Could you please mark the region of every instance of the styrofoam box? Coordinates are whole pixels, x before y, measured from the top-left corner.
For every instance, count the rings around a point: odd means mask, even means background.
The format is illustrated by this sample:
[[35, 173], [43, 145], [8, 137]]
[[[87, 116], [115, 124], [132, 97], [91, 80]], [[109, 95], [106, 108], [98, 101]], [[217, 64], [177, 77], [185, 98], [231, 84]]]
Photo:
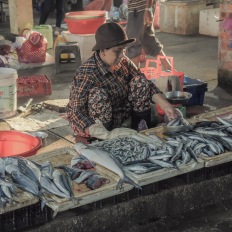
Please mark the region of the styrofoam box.
[[211, 6], [206, 6], [205, 2], [200, 0], [183, 0], [181, 1], [170, 1], [160, 2], [160, 31], [170, 33], [179, 34], [183, 35], [198, 34], [199, 28], [199, 15], [201, 10], [209, 9], [213, 7]]
[[61, 34], [66, 41], [67, 42], [78, 42], [80, 49], [81, 56], [82, 62], [83, 62], [90, 57], [93, 53], [92, 49], [95, 44], [95, 34], [73, 34], [68, 31], [62, 31]]
[[220, 13], [220, 9], [218, 8], [214, 8], [212, 9], [204, 10], [200, 11], [199, 28], [199, 34], [207, 35], [212, 36], [218, 36], [219, 34], [219, 22], [217, 22], [218, 17]]

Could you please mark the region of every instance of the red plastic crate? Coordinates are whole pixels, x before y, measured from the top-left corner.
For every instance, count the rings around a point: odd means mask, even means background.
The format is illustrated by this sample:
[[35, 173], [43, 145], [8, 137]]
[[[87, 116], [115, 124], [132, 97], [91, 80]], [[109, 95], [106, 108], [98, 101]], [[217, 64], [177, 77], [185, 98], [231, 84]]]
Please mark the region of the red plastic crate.
[[51, 95], [52, 93], [52, 83], [50, 79], [45, 75], [31, 75], [29, 76], [22, 76], [17, 79], [17, 97], [25, 97], [40, 96]]
[[[183, 90], [184, 86], [184, 73], [182, 72], [177, 72], [174, 68], [174, 64], [173, 57], [165, 56], [157, 56], [157, 59], [148, 59], [147, 58], [146, 63], [144, 68], [140, 68], [141, 72], [145, 74], [146, 78], [149, 80], [158, 78], [164, 76], [162, 77], [171, 76], [178, 76], [178, 78], [179, 78], [182, 90]], [[161, 63], [162, 59], [168, 59], [171, 65], [171, 70], [163, 70], [162, 67]], [[164, 111], [162, 110], [158, 104], [156, 104], [156, 108], [157, 110], [160, 115], [164, 115]]]
[[[177, 72], [174, 68], [174, 66], [173, 57], [165, 56], [157, 56], [157, 59], [148, 59], [147, 58], [146, 63], [144, 68], [140, 68], [141, 72], [145, 74], [145, 75], [148, 80], [153, 79], [155, 79], [164, 76], [178, 76], [181, 84], [182, 89], [183, 89], [184, 83], [184, 73], [182, 72]], [[162, 67], [161, 63], [162, 59], [168, 59], [171, 65], [171, 70], [163, 70]]]

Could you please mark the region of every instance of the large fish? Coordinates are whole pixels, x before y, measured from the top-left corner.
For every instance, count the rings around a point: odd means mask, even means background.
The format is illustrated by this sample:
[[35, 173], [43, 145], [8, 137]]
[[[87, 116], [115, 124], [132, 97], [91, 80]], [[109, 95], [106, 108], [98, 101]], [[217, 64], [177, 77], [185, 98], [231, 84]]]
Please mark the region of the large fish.
[[76, 143], [74, 146], [78, 153], [79, 153], [84, 156], [91, 161], [93, 161], [98, 164], [99, 164], [108, 169], [112, 171], [117, 174], [121, 178], [117, 184], [116, 189], [121, 188], [123, 183], [126, 182], [136, 187], [137, 188], [141, 189], [141, 187], [128, 177], [126, 175], [122, 167], [109, 153], [104, 150], [97, 147], [86, 145], [82, 143]]

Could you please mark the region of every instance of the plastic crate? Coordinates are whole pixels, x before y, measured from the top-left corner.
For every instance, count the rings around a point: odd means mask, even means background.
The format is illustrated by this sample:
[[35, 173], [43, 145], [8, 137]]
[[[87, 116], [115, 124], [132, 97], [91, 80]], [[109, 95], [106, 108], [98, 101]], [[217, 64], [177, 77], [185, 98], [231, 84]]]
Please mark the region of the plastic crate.
[[41, 210], [41, 204], [39, 201], [38, 203], [31, 205], [12, 211], [2, 214], [0, 214], [0, 231], [2, 232], [19, 231], [23, 231], [26, 229], [34, 227], [34, 226], [42, 224], [50, 221], [53, 220], [53, 210], [46, 206], [45, 206], [43, 210]]
[[188, 78], [190, 77], [185, 76], [184, 79], [184, 86], [183, 90], [192, 94], [192, 96], [189, 100], [185, 106], [203, 105], [204, 101], [205, 92], [208, 90], [207, 86], [208, 84], [199, 80]]
[[45, 75], [33, 75], [29, 76], [22, 76], [17, 79], [17, 96], [20, 97], [25, 97], [40, 96], [51, 95], [52, 93], [52, 84], [50, 79]]
[[[140, 67], [141, 72], [145, 74], [146, 78], [149, 80], [155, 79], [164, 76], [162, 77], [173, 76], [178, 76], [179, 78], [182, 89], [183, 89], [184, 81], [184, 73], [175, 71], [173, 57], [165, 56], [157, 56], [157, 59], [147, 59], [145, 65], [145, 67], [141, 68]], [[167, 59], [170, 63], [171, 65], [171, 70], [163, 70], [161, 64], [163, 59]]]

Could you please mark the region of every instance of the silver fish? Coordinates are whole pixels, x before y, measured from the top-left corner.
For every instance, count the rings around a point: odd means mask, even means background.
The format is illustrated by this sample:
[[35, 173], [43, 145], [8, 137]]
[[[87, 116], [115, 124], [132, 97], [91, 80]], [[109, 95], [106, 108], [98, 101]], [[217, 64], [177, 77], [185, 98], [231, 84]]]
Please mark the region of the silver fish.
[[194, 131], [198, 133], [203, 134], [217, 136], [228, 136], [226, 132], [225, 134], [224, 132], [213, 129], [211, 130], [207, 130], [204, 128], [202, 128], [198, 127], [200, 128], [195, 128]]
[[66, 188], [64, 184], [61, 175], [62, 177], [62, 175], [59, 170], [55, 169], [57, 170], [54, 170], [52, 174], [53, 176], [53, 181], [57, 188], [65, 194], [66, 194], [67, 198], [71, 198], [69, 197], [71, 196], [69, 191]]
[[159, 160], [154, 159], [151, 157], [150, 156], [149, 161], [152, 161], [150, 162], [154, 163], [164, 168], [176, 168], [176, 166], [169, 162], [167, 162]]
[[64, 193], [58, 189], [52, 180], [46, 176], [43, 176], [42, 174], [41, 178], [41, 182], [40, 182], [43, 189], [44, 189], [48, 192], [53, 194], [62, 198], [69, 198], [69, 196], [68, 196]]
[[85, 181], [90, 177], [97, 174], [96, 172], [90, 171], [83, 171], [80, 175], [79, 177], [74, 180], [77, 184], [79, 184]]
[[33, 181], [28, 177], [25, 175], [21, 173], [13, 171], [11, 174], [11, 176], [14, 182], [18, 184], [18, 188], [19, 187], [26, 191], [31, 193], [36, 196], [40, 196], [40, 193], [39, 186]]
[[225, 119], [222, 118], [217, 116], [216, 118], [224, 125], [227, 126], [231, 126], [232, 128], [232, 121]]
[[5, 163], [4, 159], [0, 158], [0, 176], [6, 177], [5, 176]]

